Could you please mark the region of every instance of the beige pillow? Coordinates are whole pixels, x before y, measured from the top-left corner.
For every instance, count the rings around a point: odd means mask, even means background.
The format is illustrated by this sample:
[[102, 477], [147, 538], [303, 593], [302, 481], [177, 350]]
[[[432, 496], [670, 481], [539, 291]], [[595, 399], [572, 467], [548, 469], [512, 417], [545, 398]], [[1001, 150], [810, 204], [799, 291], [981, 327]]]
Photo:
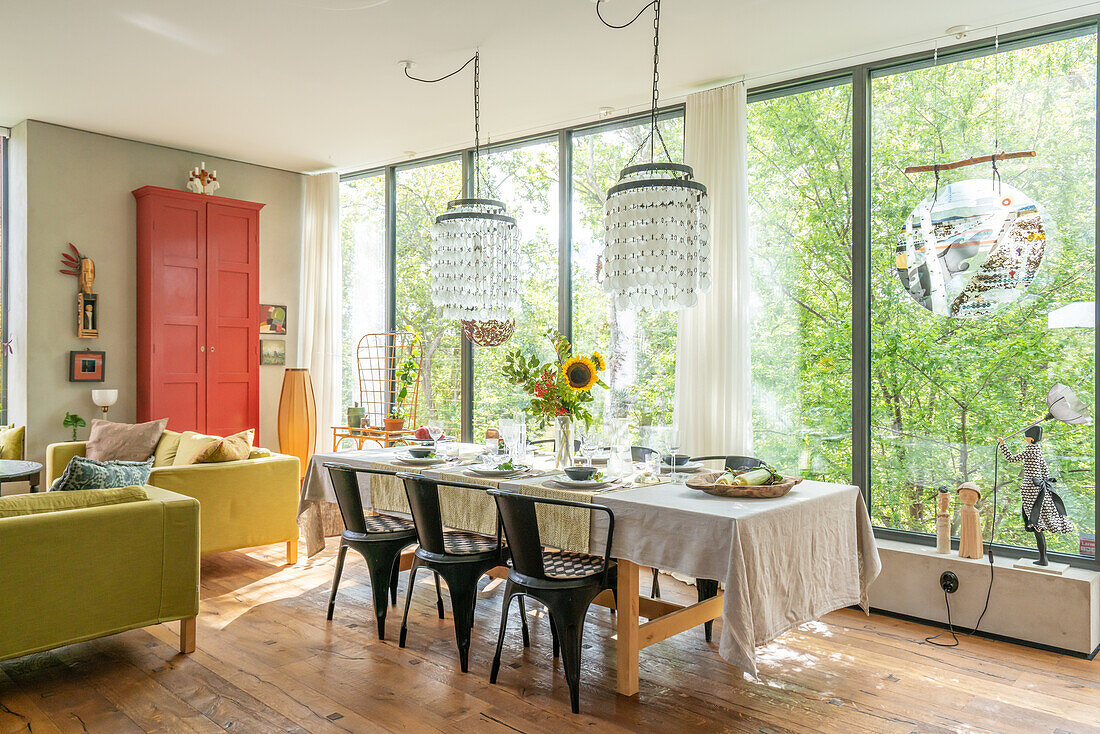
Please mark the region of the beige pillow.
[[19, 460], [23, 459], [23, 448], [25, 433], [25, 427], [12, 425], [8, 426], [0, 426], [0, 459], [9, 460]]
[[126, 424], [93, 418], [85, 452], [87, 458], [97, 461], [146, 461], [152, 456], [167, 422], [167, 418], [138, 424]]
[[254, 435], [253, 428], [224, 438], [216, 436], [200, 434], [193, 432], [183, 432], [179, 445], [174, 461], [174, 466], [242, 460], [249, 458]]
[[169, 466], [173, 465], [179, 446], [182, 433], [165, 429], [156, 447], [154, 454], [154, 468], [164, 466]]

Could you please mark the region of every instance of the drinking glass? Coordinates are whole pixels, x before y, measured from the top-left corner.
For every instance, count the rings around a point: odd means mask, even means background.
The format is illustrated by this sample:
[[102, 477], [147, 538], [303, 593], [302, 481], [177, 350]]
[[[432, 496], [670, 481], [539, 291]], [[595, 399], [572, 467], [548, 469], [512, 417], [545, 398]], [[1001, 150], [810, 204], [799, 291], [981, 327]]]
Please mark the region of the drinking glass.
[[667, 444], [669, 451], [672, 468], [671, 478], [674, 482], [679, 480], [681, 476], [677, 469], [678, 466], [677, 459], [682, 443], [682, 438], [681, 431], [674, 426], [669, 429], [667, 436]]
[[598, 437], [591, 430], [587, 430], [579, 437], [580, 445], [580, 452], [585, 462], [589, 466], [594, 466], [593, 459], [593, 455], [597, 447], [597, 441]]
[[527, 431], [526, 416], [523, 412], [518, 412], [513, 415], [513, 419], [516, 425], [517, 434], [516, 443], [516, 459], [520, 461], [525, 461], [527, 454]]
[[444, 433], [443, 423], [442, 420], [436, 417], [431, 417], [428, 422], [428, 428], [429, 434], [433, 441], [433, 443], [437, 444], [440, 438]]

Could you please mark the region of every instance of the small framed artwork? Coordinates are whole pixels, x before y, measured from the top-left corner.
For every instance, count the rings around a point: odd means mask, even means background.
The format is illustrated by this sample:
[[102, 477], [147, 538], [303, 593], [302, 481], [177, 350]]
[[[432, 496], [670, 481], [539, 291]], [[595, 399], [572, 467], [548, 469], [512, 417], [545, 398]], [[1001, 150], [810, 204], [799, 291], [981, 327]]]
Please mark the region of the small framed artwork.
[[98, 338], [98, 295], [91, 293], [79, 293], [77, 315], [78, 325], [77, 334], [78, 338]]
[[279, 305], [261, 304], [260, 309], [260, 325], [259, 332], [262, 334], [268, 334], [285, 335], [287, 332], [287, 306]]
[[260, 365], [285, 365], [286, 361], [286, 344], [285, 340], [261, 339], [261, 354]]
[[82, 351], [70, 351], [69, 382], [103, 382], [105, 378], [105, 351], [98, 351], [86, 350]]

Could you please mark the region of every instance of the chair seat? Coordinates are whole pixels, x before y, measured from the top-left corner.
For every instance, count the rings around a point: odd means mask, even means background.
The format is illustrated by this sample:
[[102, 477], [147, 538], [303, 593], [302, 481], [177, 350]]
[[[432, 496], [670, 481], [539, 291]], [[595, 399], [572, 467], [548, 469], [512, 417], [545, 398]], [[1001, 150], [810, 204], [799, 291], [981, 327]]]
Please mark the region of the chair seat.
[[444, 530], [444, 550], [449, 554], [460, 555], [471, 555], [497, 550], [497, 542], [495, 538], [471, 532], [459, 530]]
[[414, 529], [413, 521], [402, 518], [385, 515], [369, 515], [364, 517], [365, 526], [368, 533], [383, 533], [408, 531]]
[[577, 552], [543, 549], [543, 564], [546, 575], [551, 578], [558, 579], [575, 579], [584, 578], [598, 574], [603, 570], [604, 559], [600, 556], [594, 556]]

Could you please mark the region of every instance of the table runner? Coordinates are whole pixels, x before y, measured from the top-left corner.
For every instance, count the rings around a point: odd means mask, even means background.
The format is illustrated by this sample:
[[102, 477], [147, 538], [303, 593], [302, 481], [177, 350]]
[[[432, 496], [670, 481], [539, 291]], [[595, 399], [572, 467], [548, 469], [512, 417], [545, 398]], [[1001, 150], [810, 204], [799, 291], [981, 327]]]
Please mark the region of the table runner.
[[[606, 490], [585, 491], [543, 486], [549, 475], [503, 479], [479, 477], [466, 474], [465, 467], [450, 467], [445, 469], [413, 467], [393, 462], [392, 457], [403, 449], [367, 449], [314, 455], [307, 470], [299, 508], [299, 523], [305, 537], [307, 555], [312, 556], [324, 549], [326, 535], [339, 534], [342, 524], [336, 525], [331, 519], [335, 498], [324, 463], [342, 463], [357, 467], [419, 473], [440, 479], [506, 489], [537, 497], [599, 503]], [[495, 503], [490, 495], [463, 488], [440, 486], [441, 513], [446, 526], [495, 536], [497, 517]], [[590, 546], [591, 514], [587, 509], [540, 505], [536, 510], [540, 522], [541, 540], [545, 545], [577, 552], [587, 552]], [[360, 490], [365, 508], [408, 516], [410, 511], [402, 482], [392, 476], [360, 475]]]
[[[866, 591], [881, 569], [871, 522], [862, 496], [857, 487], [804, 481], [781, 499], [738, 499], [715, 497], [679, 484], [635, 488], [606, 494], [598, 500], [614, 511], [616, 524], [612, 555], [643, 565], [723, 582], [725, 589], [719, 654], [731, 664], [756, 675], [755, 649], [798, 625], [855, 603], [867, 610]], [[592, 549], [603, 548], [607, 525], [599, 513], [594, 518]]]

